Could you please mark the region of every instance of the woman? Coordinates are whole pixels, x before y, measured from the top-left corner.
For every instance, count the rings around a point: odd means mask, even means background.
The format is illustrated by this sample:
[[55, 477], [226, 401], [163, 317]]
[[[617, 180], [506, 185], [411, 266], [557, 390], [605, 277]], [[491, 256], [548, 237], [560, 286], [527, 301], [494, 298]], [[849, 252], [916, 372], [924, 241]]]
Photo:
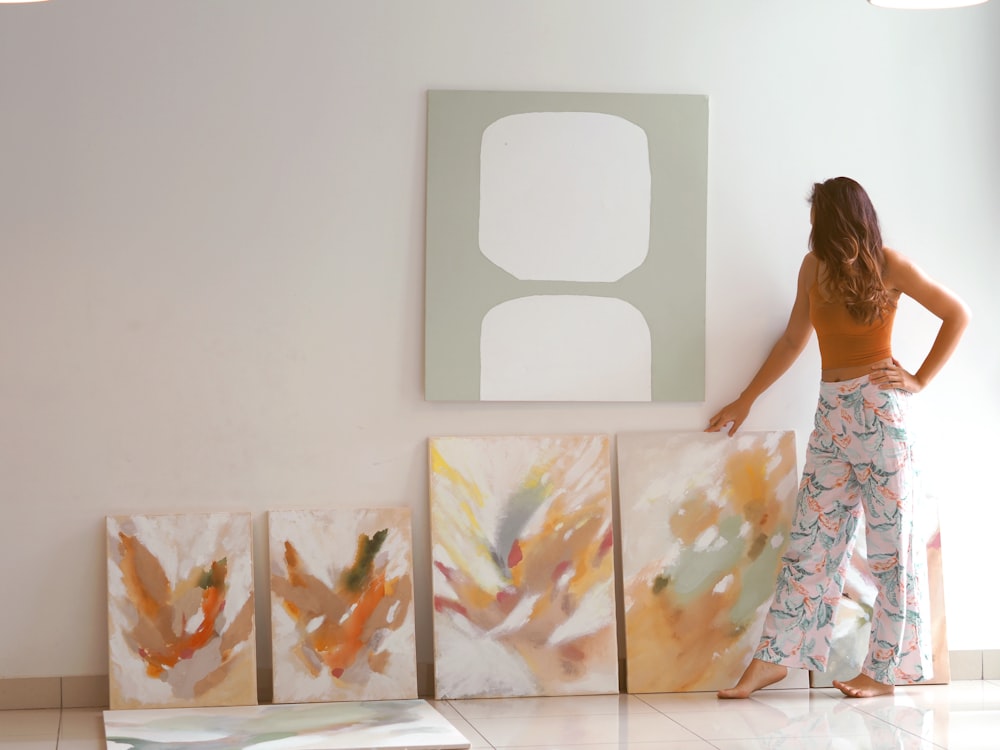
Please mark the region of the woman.
[[[727, 430], [730, 437], [742, 426], [755, 400], [793, 364], [816, 329], [822, 361], [822, 378], [814, 431], [811, 435], [789, 543], [757, 652], [735, 687], [718, 692], [721, 698], [742, 698], [785, 677], [788, 667], [825, 671], [833, 627], [833, 613], [839, 600], [860, 517], [865, 516], [868, 559], [878, 584], [868, 653], [859, 676], [833, 684], [850, 698], [892, 694], [896, 681], [928, 679], [931, 669], [926, 603], [924, 548], [914, 542], [915, 470], [906, 424], [907, 399], [927, 386], [952, 354], [970, 318], [965, 304], [899, 253], [883, 246], [876, 212], [862, 186], [847, 177], [838, 177], [812, 187], [810, 249], [799, 270], [797, 293], [786, 328], [743, 393], [711, 418], [707, 431]], [[941, 319], [940, 329], [922, 365], [912, 374], [892, 357], [890, 341], [897, 301], [905, 293]]]

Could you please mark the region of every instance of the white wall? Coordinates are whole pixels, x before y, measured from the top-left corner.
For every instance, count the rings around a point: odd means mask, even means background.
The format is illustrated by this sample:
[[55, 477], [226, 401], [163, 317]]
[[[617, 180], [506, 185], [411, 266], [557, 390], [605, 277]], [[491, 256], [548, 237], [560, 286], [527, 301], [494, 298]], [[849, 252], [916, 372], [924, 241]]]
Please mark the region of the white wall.
[[[862, 0], [506, 0], [500, 3], [459, 0], [212, 0], [53, 0], [45, 4], [0, 7], [0, 589], [0, 677], [99, 674], [107, 671], [103, 527], [105, 514], [249, 509], [255, 513], [259, 550], [265, 550], [263, 514], [269, 508], [408, 504], [415, 511], [419, 660], [431, 661], [425, 442], [427, 435], [700, 429], [713, 409], [739, 392], [785, 321], [808, 231], [807, 191], [813, 181], [845, 173], [865, 183], [881, 211], [886, 237], [970, 302], [975, 322], [953, 363], [920, 398], [928, 479], [942, 503], [951, 649], [1000, 648], [1000, 604], [979, 582], [1000, 526], [1000, 504], [989, 471], [1000, 409], [997, 347], [1000, 130], [1000, 1], [967, 10], [912, 13], [874, 9]], [[702, 93], [710, 96], [707, 404], [441, 404], [422, 400], [425, 93], [431, 88]], [[747, 429], [794, 428], [804, 446], [814, 403], [819, 358], [813, 345], [778, 386], [761, 399]], [[898, 318], [896, 347], [905, 363], [916, 367], [934, 331], [933, 320], [909, 307]], [[261, 660], [267, 664], [267, 597], [258, 597]]]

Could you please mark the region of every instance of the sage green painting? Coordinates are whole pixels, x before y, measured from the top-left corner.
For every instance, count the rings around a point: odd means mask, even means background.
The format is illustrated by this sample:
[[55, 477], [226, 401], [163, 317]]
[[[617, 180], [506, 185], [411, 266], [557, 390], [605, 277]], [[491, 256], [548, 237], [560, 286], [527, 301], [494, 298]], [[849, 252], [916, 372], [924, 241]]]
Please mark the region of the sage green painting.
[[703, 95], [430, 91], [428, 97], [426, 268], [425, 396], [428, 400], [575, 401], [700, 401], [704, 399], [705, 290], [708, 100]]

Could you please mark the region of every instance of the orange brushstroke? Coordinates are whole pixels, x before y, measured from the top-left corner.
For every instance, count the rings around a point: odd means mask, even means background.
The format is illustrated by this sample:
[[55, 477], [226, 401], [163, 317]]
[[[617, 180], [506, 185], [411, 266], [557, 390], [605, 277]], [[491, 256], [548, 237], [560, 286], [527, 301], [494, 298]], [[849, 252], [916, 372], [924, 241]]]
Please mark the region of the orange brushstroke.
[[341, 623], [324, 622], [310, 638], [310, 644], [321, 657], [333, 676], [338, 678], [353, 664], [359, 653], [366, 645], [361, 636], [367, 622], [386, 594], [385, 575], [379, 572], [361, 593], [345, 621]]
[[166, 576], [153, 556], [134, 538], [120, 531], [119, 538], [122, 561], [120, 568], [123, 575], [123, 581], [130, 600], [141, 615], [153, 620], [159, 613], [169, 596], [169, 583]]
[[225, 592], [226, 564], [220, 560], [212, 563], [210, 581], [203, 591], [200, 608], [204, 619], [194, 632], [181, 637], [164, 649], [153, 651], [144, 650], [141, 654], [147, 663], [147, 674], [151, 677], [159, 677], [165, 669], [175, 666], [180, 660], [192, 658], [197, 651], [205, 646], [216, 634], [215, 624], [225, 604]]
[[[199, 605], [204, 619], [192, 634], [174, 633], [169, 624], [173, 619], [173, 606], [171, 602], [171, 588], [165, 574], [157, 561], [136, 538], [119, 532], [120, 551], [122, 556], [120, 567], [128, 596], [141, 617], [153, 624], [153, 629], [145, 628], [136, 631], [154, 635], [159, 642], [155, 645], [150, 641], [138, 644], [137, 652], [146, 663], [146, 672], [151, 677], [160, 677], [165, 670], [174, 666], [183, 659], [190, 659], [216, 635], [216, 622], [225, 604], [227, 566], [224, 560], [214, 561], [207, 574]], [[181, 625], [186, 625], [188, 619], [184, 616]]]
[[[364, 561], [367, 537], [361, 536], [353, 565], [346, 567], [337, 587], [331, 587], [306, 571], [300, 556], [291, 541], [285, 541], [286, 577], [272, 575], [272, 588], [282, 601], [282, 606], [296, 624], [299, 636], [299, 655], [303, 664], [314, 677], [320, 673], [319, 664], [325, 666], [333, 677], [340, 678], [370, 648], [369, 641], [373, 633], [381, 629], [396, 629], [403, 620], [399, 616], [391, 624], [387, 618], [391, 604], [398, 603], [404, 613], [409, 604], [407, 576], [388, 579], [384, 569], [370, 568], [360, 580], [364, 585], [356, 591], [349, 584], [350, 574], [372, 564]], [[370, 667], [384, 670], [389, 659], [369, 651], [365, 657]], [[318, 620], [320, 625], [307, 634], [306, 626]]]

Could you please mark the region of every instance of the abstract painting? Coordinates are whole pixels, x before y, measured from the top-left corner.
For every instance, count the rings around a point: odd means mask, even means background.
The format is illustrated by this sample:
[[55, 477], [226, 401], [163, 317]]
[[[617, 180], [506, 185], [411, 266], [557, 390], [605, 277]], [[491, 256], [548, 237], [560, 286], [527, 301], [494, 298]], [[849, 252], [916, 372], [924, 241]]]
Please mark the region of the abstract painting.
[[439, 713], [423, 700], [352, 702], [324, 704], [272, 705], [245, 707], [115, 711], [104, 711], [107, 750], [235, 750], [418, 750], [444, 750], [469, 748], [470, 742]]
[[448, 91], [428, 92], [425, 397], [429, 400], [538, 401], [699, 401], [704, 397], [705, 299], [708, 99], [694, 95]]
[[271, 511], [268, 515], [270, 560], [273, 691], [274, 703], [417, 698], [416, 655], [414, 623], [410, 513], [408, 508]]
[[[719, 434], [668, 432], [619, 434], [617, 443], [621, 523], [628, 693], [716, 690], [734, 684], [752, 657], [773, 592], [781, 557], [789, 534], [798, 481], [794, 432], [742, 432], [731, 438]], [[804, 671], [795, 670], [804, 687], [809, 679]]]
[[508, 437], [441, 437], [429, 441], [435, 682], [437, 698], [508, 697], [618, 692], [618, 680], [609, 446], [607, 435]]
[[[827, 672], [810, 672], [812, 687], [830, 687], [833, 680], [846, 680], [858, 675], [868, 650], [873, 606], [877, 592], [875, 579], [868, 564], [866, 542], [862, 527], [859, 531], [855, 549], [848, 568], [843, 594], [834, 614], [835, 626]], [[920, 517], [928, 524], [921, 537], [927, 539], [926, 556], [928, 577], [930, 624], [933, 666], [933, 676], [919, 684], [948, 684], [951, 678], [950, 662], [947, 639], [940, 523], [936, 505], [930, 497], [921, 507]]]
[[111, 708], [166, 708], [249, 705], [257, 702], [252, 561], [251, 518], [250, 513], [214, 513], [182, 515], [141, 515], [108, 517], [107, 526], [110, 704]]

